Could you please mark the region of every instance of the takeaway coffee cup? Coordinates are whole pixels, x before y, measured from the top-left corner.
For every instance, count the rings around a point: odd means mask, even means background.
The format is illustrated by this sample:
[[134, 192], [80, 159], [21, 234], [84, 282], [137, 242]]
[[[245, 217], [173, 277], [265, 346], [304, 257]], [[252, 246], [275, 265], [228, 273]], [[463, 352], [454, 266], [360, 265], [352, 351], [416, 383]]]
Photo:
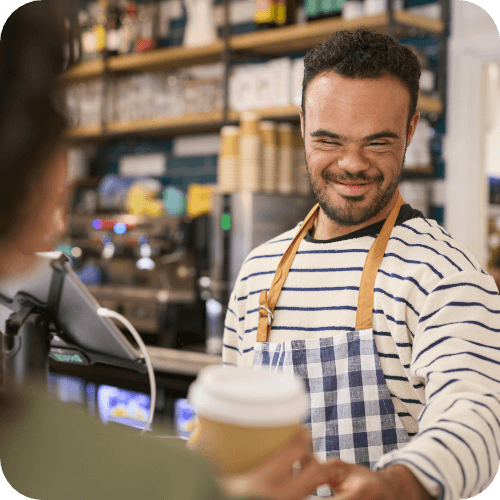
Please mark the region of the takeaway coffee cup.
[[197, 411], [198, 421], [188, 443], [189, 448], [203, 452], [209, 456], [221, 473], [232, 474], [244, 472], [270, 459], [276, 451], [294, 437], [308, 412], [309, 398], [302, 381], [293, 377], [260, 369], [252, 369], [216, 366], [211, 366], [201, 370], [196, 380], [190, 387], [188, 396], [189, 402]]

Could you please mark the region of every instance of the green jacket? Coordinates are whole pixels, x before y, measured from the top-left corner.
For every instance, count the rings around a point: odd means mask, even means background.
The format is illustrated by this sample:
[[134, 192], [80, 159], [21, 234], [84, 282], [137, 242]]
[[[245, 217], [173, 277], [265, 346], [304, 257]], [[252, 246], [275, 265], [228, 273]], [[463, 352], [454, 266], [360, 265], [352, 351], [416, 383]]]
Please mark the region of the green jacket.
[[49, 399], [37, 393], [9, 394], [0, 392], [0, 460], [5, 477], [14, 488], [26, 496], [42, 500], [154, 500], [158, 499], [187, 500], [217, 500], [225, 498], [217, 486], [214, 474], [204, 457], [185, 449], [179, 441], [139, 435], [139, 430], [106, 426], [60, 402]]

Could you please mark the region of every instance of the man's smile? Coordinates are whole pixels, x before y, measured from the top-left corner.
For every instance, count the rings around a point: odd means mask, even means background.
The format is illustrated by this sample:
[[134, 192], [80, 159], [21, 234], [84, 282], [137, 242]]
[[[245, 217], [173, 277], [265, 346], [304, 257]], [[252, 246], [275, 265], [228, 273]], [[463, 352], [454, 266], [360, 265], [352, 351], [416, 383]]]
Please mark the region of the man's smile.
[[369, 182], [359, 183], [351, 183], [347, 182], [331, 181], [331, 184], [333, 184], [334, 188], [339, 194], [352, 196], [355, 195], [360, 195], [365, 193], [371, 187], [373, 183]]

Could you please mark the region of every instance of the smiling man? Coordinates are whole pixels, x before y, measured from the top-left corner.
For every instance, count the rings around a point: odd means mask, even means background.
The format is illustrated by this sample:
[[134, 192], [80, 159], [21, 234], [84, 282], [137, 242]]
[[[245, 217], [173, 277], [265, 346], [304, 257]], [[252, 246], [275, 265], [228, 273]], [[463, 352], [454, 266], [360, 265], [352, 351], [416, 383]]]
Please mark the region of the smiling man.
[[308, 118], [306, 122], [301, 108], [302, 132], [306, 146], [308, 171], [313, 190], [321, 208], [315, 226], [323, 231], [319, 239], [327, 239], [349, 233], [375, 222], [385, 219], [396, 202], [405, 151], [413, 136], [420, 116], [416, 111], [407, 125], [410, 101], [407, 88], [395, 76], [387, 75], [374, 79], [355, 79], [343, 76], [331, 71], [325, 71], [310, 83], [305, 100]]
[[312, 405], [305, 426], [312, 434], [314, 451], [319, 460], [340, 459], [328, 486], [318, 488], [317, 496], [329, 497], [334, 489], [336, 500], [415, 499], [441, 498], [447, 500], [473, 497], [488, 486], [498, 469], [500, 441], [500, 298], [494, 282], [468, 250], [436, 223], [402, 201], [398, 188], [406, 150], [413, 137], [420, 116], [416, 109], [421, 67], [412, 51], [390, 38], [361, 28], [354, 33], [339, 32], [306, 54], [300, 115], [310, 181], [318, 203], [300, 225], [253, 250], [244, 262], [230, 300], [225, 326], [223, 358], [225, 363], [282, 370], [304, 379]]

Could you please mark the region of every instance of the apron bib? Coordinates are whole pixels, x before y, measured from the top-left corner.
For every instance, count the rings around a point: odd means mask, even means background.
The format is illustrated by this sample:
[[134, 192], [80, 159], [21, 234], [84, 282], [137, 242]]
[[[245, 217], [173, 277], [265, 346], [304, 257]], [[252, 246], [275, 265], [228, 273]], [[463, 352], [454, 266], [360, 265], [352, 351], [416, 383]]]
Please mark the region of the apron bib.
[[[306, 217], [299, 231], [280, 261], [269, 292], [262, 291], [259, 298], [259, 318], [253, 366], [292, 374], [303, 379], [310, 397], [311, 409], [303, 426], [311, 432], [313, 450], [318, 460], [324, 461], [335, 458], [373, 468], [382, 455], [406, 445], [410, 439], [395, 410], [381, 367], [372, 328], [373, 304], [375, 279], [403, 201], [400, 193], [397, 202], [386, 220], [380, 233], [370, 249], [364, 266], [359, 290], [355, 331], [347, 331], [333, 337], [272, 343], [268, 342], [273, 319], [274, 309], [300, 243], [313, 225], [320, 207], [315, 206]], [[328, 486], [321, 486], [315, 496], [328, 497], [332, 494]]]

